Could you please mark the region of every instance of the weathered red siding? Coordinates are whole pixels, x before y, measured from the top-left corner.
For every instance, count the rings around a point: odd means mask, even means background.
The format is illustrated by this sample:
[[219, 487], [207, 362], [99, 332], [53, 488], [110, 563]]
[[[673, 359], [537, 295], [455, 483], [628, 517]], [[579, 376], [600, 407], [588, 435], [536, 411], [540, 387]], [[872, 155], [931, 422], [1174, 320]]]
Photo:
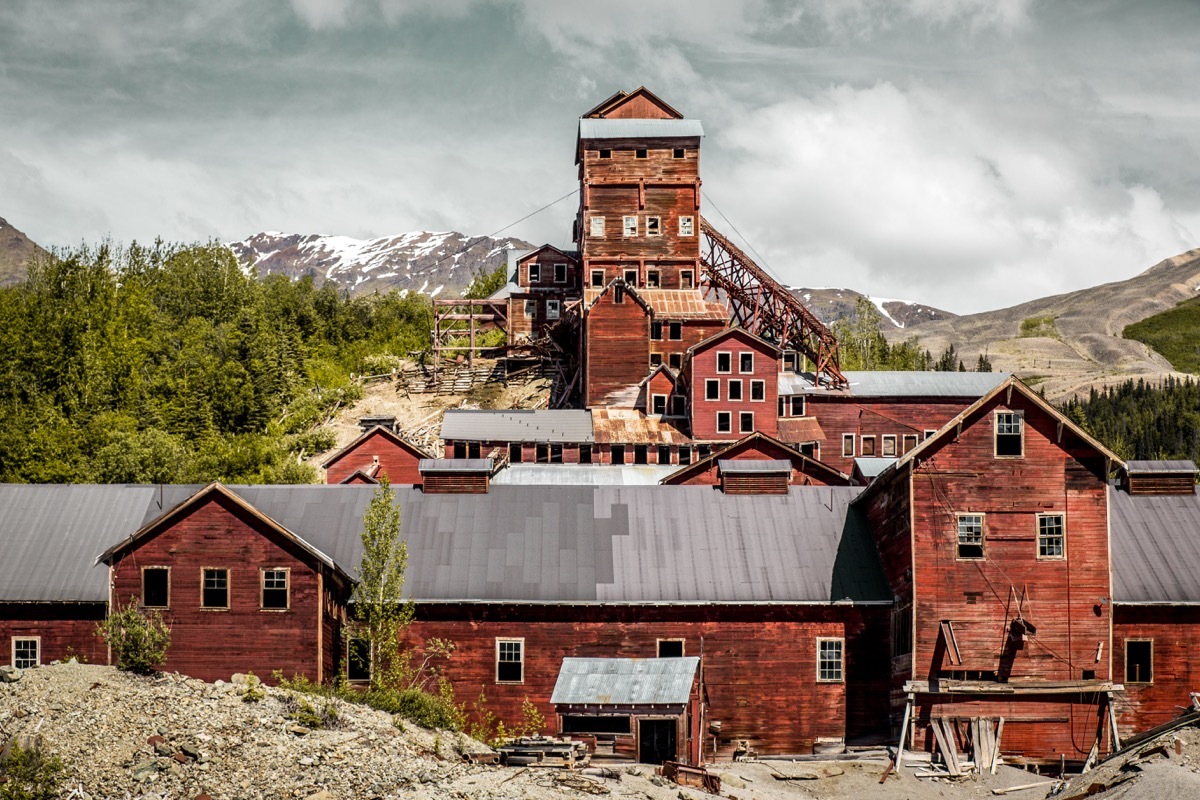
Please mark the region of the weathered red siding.
[[333, 484], [340, 483], [357, 471], [369, 469], [377, 459], [380, 466], [375, 479], [386, 477], [394, 485], [420, 485], [421, 479], [418, 467], [420, 459], [426, 457], [413, 447], [408, 446], [382, 430], [377, 429], [370, 432], [357, 443], [335, 457], [326, 467], [326, 483]]
[[[1117, 681], [1125, 686], [1123, 701], [1117, 704], [1119, 729], [1123, 737], [1165, 723], [1179, 714], [1179, 707], [1190, 706], [1189, 692], [1200, 691], [1200, 660], [1196, 656], [1197, 640], [1200, 633], [1200, 606], [1141, 606], [1117, 605], [1115, 609], [1112, 658]], [[1153, 674], [1151, 683], [1133, 683], [1125, 673], [1125, 642], [1132, 639], [1152, 640]]]
[[610, 289], [590, 309], [586, 319], [585, 407], [608, 405], [614, 403], [632, 406], [636, 398], [636, 385], [648, 374], [649, 322], [645, 309], [626, 294], [622, 303], [613, 303], [616, 292]]
[[42, 664], [75, 656], [90, 663], [106, 663], [107, 650], [103, 639], [96, 635], [96, 626], [106, 615], [106, 603], [13, 603], [0, 605], [0, 664], [9, 664], [13, 653], [12, 638], [36, 637], [40, 639], [39, 659]]
[[[807, 415], [816, 418], [826, 437], [821, 449], [823, 461], [846, 473], [852, 472], [854, 459], [863, 455], [863, 437], [874, 437], [875, 457], [884, 457], [884, 436], [895, 436], [895, 453], [886, 457], [902, 454], [925, 439], [925, 431], [936, 431], [979, 398], [943, 398], [890, 400], [885, 398], [858, 399], [814, 395], [807, 398]], [[854, 437], [853, 455], [843, 455], [843, 438], [846, 434]], [[905, 436], [916, 438], [906, 443]]]
[[[749, 433], [740, 430], [740, 412], [754, 413], [754, 429], [774, 437], [777, 433], [778, 377], [778, 351], [770, 345], [740, 329], [730, 329], [726, 333], [712, 338], [693, 350], [690, 374], [690, 406], [692, 437], [697, 440], [737, 440]], [[719, 400], [706, 400], [706, 381], [710, 379], [719, 380]], [[718, 412], [729, 412], [731, 431], [722, 433], [717, 430], [717, 416]], [[753, 369], [745, 374], [739, 370], [741, 353], [753, 353]], [[729, 353], [731, 362], [730, 372], [718, 372], [718, 353]], [[752, 381], [763, 381], [764, 400], [752, 401]], [[730, 381], [741, 381], [741, 400], [730, 400]]]

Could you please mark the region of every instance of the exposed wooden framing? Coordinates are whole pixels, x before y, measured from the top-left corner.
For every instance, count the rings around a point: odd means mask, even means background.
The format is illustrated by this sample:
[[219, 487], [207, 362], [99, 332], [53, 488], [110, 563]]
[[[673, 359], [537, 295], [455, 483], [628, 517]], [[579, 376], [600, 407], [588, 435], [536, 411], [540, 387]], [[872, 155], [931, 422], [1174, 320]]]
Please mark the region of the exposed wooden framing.
[[[466, 352], [468, 363], [473, 364], [475, 358], [481, 356], [484, 350], [492, 351], [502, 348], [482, 348], [478, 346], [477, 334], [486, 330], [495, 329], [508, 333], [508, 305], [506, 300], [470, 299], [449, 300], [434, 300], [434, 325], [431, 344], [434, 356], [434, 371], [438, 369], [443, 358], [455, 353]], [[448, 344], [449, 340], [465, 335], [469, 338], [466, 346]]]

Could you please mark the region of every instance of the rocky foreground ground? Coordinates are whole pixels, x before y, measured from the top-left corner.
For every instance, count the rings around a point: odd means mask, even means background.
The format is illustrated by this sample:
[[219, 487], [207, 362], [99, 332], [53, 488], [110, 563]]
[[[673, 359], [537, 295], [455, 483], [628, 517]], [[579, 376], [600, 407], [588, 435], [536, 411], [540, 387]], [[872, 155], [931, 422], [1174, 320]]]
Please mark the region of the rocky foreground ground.
[[[430, 731], [408, 723], [396, 724], [390, 715], [336, 700], [326, 709], [324, 700], [263, 686], [248, 698], [244, 682], [207, 683], [177, 675], [133, 676], [108, 667], [69, 663], [24, 671], [15, 683], [0, 682], [0, 743], [12, 737], [40, 738], [44, 749], [59, 756], [68, 768], [61, 797], [157, 800], [252, 800], [263, 799], [342, 800], [378, 798], [448, 798], [454, 800], [556, 800], [603, 796], [641, 800], [701, 800], [712, 795], [666, 782], [645, 765], [611, 766], [603, 774], [484, 766], [468, 763], [463, 755], [487, 748], [460, 734]], [[1037, 776], [1004, 766], [996, 774], [956, 781], [918, 779], [910, 767], [880, 786], [885, 761], [881, 759], [838, 763], [767, 761], [711, 765], [722, 777], [722, 796], [738, 800], [771, 800], [879, 798], [883, 800], [992, 797], [998, 791], [1038, 781]], [[1096, 795], [1099, 800], [1200, 797], [1200, 729], [1187, 728], [1143, 745], [1066, 784], [1043, 785], [1003, 795], [1012, 798], [1071, 797], [1099, 781], [1110, 788]], [[313, 713], [333, 723], [326, 729], [300, 723]]]

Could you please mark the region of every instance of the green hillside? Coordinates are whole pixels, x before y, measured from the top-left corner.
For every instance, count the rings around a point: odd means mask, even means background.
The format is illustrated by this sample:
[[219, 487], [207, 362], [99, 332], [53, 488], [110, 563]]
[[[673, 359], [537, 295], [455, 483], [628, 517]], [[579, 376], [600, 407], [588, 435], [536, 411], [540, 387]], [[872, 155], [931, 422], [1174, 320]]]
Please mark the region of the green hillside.
[[1175, 307], [1128, 326], [1123, 331], [1124, 338], [1139, 341], [1147, 345], [1168, 360], [1177, 371], [1200, 374], [1200, 296], [1181, 302]]

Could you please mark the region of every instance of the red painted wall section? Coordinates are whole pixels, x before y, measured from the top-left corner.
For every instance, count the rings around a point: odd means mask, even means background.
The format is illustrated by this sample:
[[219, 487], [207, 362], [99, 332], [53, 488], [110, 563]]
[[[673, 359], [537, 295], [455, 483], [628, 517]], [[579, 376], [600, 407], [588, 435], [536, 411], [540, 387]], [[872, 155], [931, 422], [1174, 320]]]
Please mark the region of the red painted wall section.
[[829, 474], [797, 457], [787, 449], [767, 440], [755, 439], [748, 442], [734, 444], [722, 451], [717, 458], [712, 459], [703, 470], [699, 470], [680, 479], [666, 482], [675, 485], [721, 485], [718, 460], [790, 460], [792, 464], [791, 484], [796, 485], [848, 485], [845, 480], [831, 480]]
[[[483, 690], [489, 708], [508, 724], [519, 721], [522, 701], [528, 697], [550, 721], [555, 711], [549, 702], [563, 657], [655, 657], [659, 639], [683, 639], [685, 655], [701, 655], [710, 706], [706, 719], [723, 722], [718, 741], [718, 756], [728, 758], [740, 739], [764, 753], [810, 753], [817, 737], [843, 737], [879, 726], [878, 708], [885, 702], [887, 688], [886, 611], [882, 608], [802, 606], [673, 609], [669, 608], [440, 607], [423, 605], [407, 634], [411, 646], [434, 637], [455, 641], [456, 649], [445, 669], [460, 700], [474, 700]], [[823, 683], [816, 679], [817, 637], [846, 637], [845, 682]], [[524, 683], [503, 685], [495, 680], [497, 638], [524, 639]]]
[[[325, 622], [318, 596], [318, 574], [296, 548], [227, 498], [216, 494], [204, 499], [161, 532], [149, 535], [124, 553], [113, 569], [114, 598], [121, 606], [142, 595], [141, 567], [166, 566], [170, 568], [170, 607], [162, 613], [172, 632], [172, 642], [163, 669], [210, 681], [229, 678], [232, 673], [251, 671], [268, 682], [275, 669], [287, 675], [302, 674], [313, 680], [329, 676], [318, 675], [318, 630]], [[290, 607], [286, 610], [261, 610], [261, 568], [286, 568], [290, 570]], [[201, 608], [202, 571], [206, 568], [228, 568], [229, 608], [224, 610]]]
[[420, 459], [425, 457], [416, 449], [381, 429], [377, 429], [370, 432], [361, 440], [336, 457], [326, 468], [326, 484], [339, 484], [357, 471], [369, 469], [377, 457], [380, 467], [375, 479], [386, 477], [394, 485], [420, 485], [421, 479], [418, 467]]
[[95, 633], [96, 625], [105, 617], [106, 603], [16, 603], [0, 605], [0, 664], [11, 664], [14, 638], [39, 638], [39, 663], [45, 664], [75, 656], [89, 663], [107, 663], [107, 651], [104, 640]]
[[614, 303], [616, 291], [611, 289], [602, 295], [587, 314], [584, 333], [586, 342], [585, 389], [585, 407], [613, 405], [633, 406], [637, 396], [637, 386], [649, 372], [649, 321], [647, 312], [626, 292], [622, 303]]
[[[806, 401], [806, 414], [817, 419], [826, 438], [821, 447], [822, 460], [847, 474], [852, 471], [854, 458], [863, 456], [863, 437], [874, 437], [874, 457], [892, 457], [902, 454], [925, 439], [925, 431], [937, 431], [979, 398], [942, 398], [901, 400], [837, 398], [811, 394]], [[895, 437], [895, 454], [885, 456], [885, 436]], [[843, 456], [843, 438], [847, 435], [853, 436], [852, 454]]]
[[[1117, 703], [1119, 729], [1123, 737], [1157, 726], [1178, 716], [1178, 707], [1190, 706], [1189, 691], [1200, 691], [1200, 659], [1196, 658], [1197, 636], [1200, 631], [1200, 608], [1192, 606], [1118, 606], [1115, 611], [1112, 656], [1116, 681], [1123, 683], [1125, 689], [1123, 700]], [[1150, 640], [1152, 644], [1152, 679], [1149, 683], [1136, 682], [1137, 675], [1126, 673], [1126, 649], [1128, 640]]]
[[[754, 413], [753, 429], [773, 436], [777, 435], [778, 365], [779, 354], [773, 347], [740, 329], [731, 329], [724, 334], [711, 339], [693, 350], [690, 373], [690, 404], [692, 437], [699, 441], [740, 439], [750, 431], [740, 431], [740, 414], [745, 411]], [[718, 400], [706, 400], [706, 383], [709, 379], [719, 381]], [[717, 416], [718, 412], [728, 412], [730, 416], [730, 432], [718, 431]], [[752, 400], [752, 381], [762, 381], [764, 395], [761, 401]], [[730, 354], [730, 372], [718, 372], [720, 353]], [[745, 372], [740, 371], [741, 355], [747, 353], [753, 356], [752, 370]], [[741, 400], [731, 399], [730, 382], [740, 384]]]

